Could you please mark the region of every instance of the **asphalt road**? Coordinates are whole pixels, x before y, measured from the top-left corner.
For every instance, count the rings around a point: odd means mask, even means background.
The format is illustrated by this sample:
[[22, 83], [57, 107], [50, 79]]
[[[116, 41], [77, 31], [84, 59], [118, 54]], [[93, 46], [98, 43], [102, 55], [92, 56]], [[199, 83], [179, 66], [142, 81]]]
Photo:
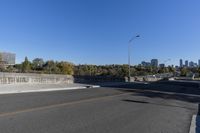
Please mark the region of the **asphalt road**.
[[125, 89], [121, 86], [117, 86], [120, 88], [100, 88], [76, 90], [60, 91], [36, 93], [18, 94], [0, 95], [0, 133], [189, 133], [189, 129], [192, 117], [192, 115], [198, 113], [198, 104], [199, 96], [182, 96], [182, 90], [180, 95], [173, 92], [175, 94], [167, 94], [163, 92], [153, 92], [138, 88], [136, 89], [132, 86], [126, 86]]

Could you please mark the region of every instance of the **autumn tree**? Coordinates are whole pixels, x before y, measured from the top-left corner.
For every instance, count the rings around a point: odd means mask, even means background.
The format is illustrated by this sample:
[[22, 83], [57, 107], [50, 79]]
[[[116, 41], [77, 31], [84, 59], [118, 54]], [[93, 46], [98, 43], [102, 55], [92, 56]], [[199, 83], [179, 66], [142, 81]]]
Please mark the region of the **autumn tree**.
[[57, 65], [60, 70], [61, 74], [69, 75], [73, 75], [74, 73], [73, 68], [73, 64], [68, 62], [59, 62], [61, 63], [57, 63], [59, 64]]

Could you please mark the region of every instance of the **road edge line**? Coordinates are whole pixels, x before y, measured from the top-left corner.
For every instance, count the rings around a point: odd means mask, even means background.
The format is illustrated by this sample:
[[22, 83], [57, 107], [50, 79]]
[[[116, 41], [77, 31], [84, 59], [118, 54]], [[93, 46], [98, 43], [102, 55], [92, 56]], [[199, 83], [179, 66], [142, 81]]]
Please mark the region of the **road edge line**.
[[192, 117], [191, 126], [190, 124], [190, 129], [189, 133], [196, 133], [196, 121], [197, 115], [193, 115]]
[[45, 89], [31, 90], [18, 90], [14, 91], [0, 92], [0, 95], [10, 94], [14, 94], [27, 93], [45, 92], [57, 91], [68, 90], [72, 90], [85, 89], [94, 88], [98, 88], [102, 87], [100, 86], [94, 85], [96, 86], [84, 87], [86, 86], [75, 87], [61, 88], [51, 88]]

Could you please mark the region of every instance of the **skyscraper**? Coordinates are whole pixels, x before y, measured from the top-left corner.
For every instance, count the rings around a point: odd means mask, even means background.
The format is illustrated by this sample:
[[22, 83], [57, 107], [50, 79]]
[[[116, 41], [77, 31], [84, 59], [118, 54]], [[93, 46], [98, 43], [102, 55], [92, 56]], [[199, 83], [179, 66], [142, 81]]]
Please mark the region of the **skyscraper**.
[[185, 67], [188, 67], [189, 65], [189, 63], [187, 59], [185, 62]]
[[152, 63], [143, 61], [142, 60], [141, 65], [145, 67], [150, 66], [152, 65], [150, 64]]
[[151, 66], [156, 67], [158, 67], [158, 59], [152, 59], [151, 62]]
[[183, 67], [183, 61], [184, 60], [180, 59], [180, 67]]
[[190, 63], [189, 61], [189, 66], [190, 68], [194, 67], [194, 62], [192, 60]]
[[200, 58], [198, 61], [198, 65], [200, 68]]
[[164, 68], [165, 66], [165, 64], [159, 64], [160, 69], [161, 68]]

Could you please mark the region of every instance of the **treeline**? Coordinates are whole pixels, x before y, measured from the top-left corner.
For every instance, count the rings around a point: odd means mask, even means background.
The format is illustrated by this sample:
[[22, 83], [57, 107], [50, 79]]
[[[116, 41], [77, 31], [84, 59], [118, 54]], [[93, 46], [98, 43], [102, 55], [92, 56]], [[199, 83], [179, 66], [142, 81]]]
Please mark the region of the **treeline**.
[[[74, 67], [74, 75], [87, 76], [104, 76], [121, 77], [127, 77], [129, 72], [129, 68], [128, 65], [78, 65]], [[155, 67], [151, 67], [135, 66], [131, 66], [130, 73], [131, 71], [131, 76], [140, 76], [156, 74], [161, 73], [173, 73], [175, 72], [175, 68], [171, 67], [159, 68]]]
[[180, 68], [180, 76], [184, 76], [183, 77], [187, 76], [191, 76], [195, 74], [196, 77], [199, 77], [200, 75], [200, 67], [192, 67], [194, 68], [182, 67], [184, 68]]
[[[27, 57], [26, 57], [24, 61], [20, 64], [17, 64], [13, 66], [4, 67], [3, 68], [1, 64], [0, 71], [7, 72], [29, 73], [53, 74], [64, 74], [68, 75], [85, 76], [103, 76], [122, 77], [127, 77], [129, 72], [129, 68], [127, 64], [121, 65], [90, 65], [86, 64], [82, 65], [75, 65], [72, 63], [64, 61], [55, 61], [51, 60], [45, 61], [41, 58], [37, 58], [31, 61], [29, 61]], [[148, 66], [150, 67], [136, 66], [131, 66], [130, 73], [131, 71], [131, 76], [139, 76], [156, 74], [161, 73], [173, 73], [176, 71], [174, 67], [168, 67], [160, 68], [154, 67]]]
[[1, 65], [0, 70], [4, 72], [9, 72], [26, 73], [32, 73], [49, 74], [60, 74], [73, 75], [74, 73], [74, 65], [72, 63], [63, 61], [60, 62], [51, 60], [45, 61], [41, 58], [37, 58], [30, 62], [26, 56], [25, 59], [21, 64], [17, 64], [13, 66], [11, 66], [5, 67], [5, 65]]

